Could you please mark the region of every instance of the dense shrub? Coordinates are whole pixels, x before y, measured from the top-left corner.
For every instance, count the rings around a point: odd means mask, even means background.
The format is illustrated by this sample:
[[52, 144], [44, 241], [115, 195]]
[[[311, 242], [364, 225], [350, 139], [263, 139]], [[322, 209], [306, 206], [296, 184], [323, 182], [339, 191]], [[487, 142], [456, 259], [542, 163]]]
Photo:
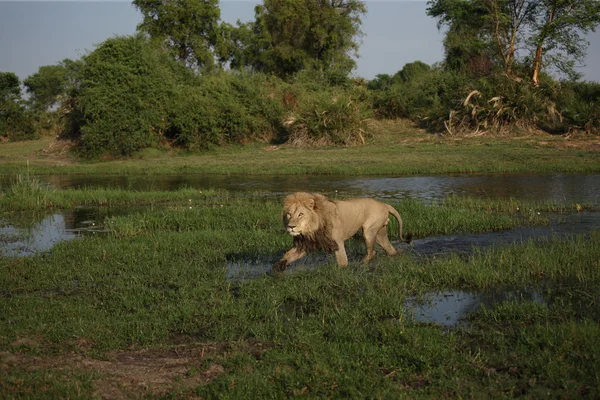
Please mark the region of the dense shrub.
[[112, 38], [102, 43], [91, 53], [83, 58], [84, 65], [81, 71], [81, 85], [76, 95], [76, 109], [71, 116], [77, 120], [70, 125], [78, 131], [71, 135], [79, 139], [79, 150], [84, 156], [91, 157], [102, 154], [129, 155], [138, 150], [159, 145], [166, 127], [167, 109], [175, 90], [177, 82], [185, 76], [185, 68], [176, 62], [158, 45], [151, 42], [141, 34], [136, 36]]
[[9, 72], [0, 72], [0, 139], [15, 141], [35, 139], [37, 135], [34, 129], [33, 120], [30, 112], [25, 109], [23, 100], [21, 96], [20, 81], [16, 74]]
[[582, 129], [590, 133], [596, 134], [600, 133], [600, 83], [592, 82], [563, 82], [556, 96], [556, 101], [557, 107], [561, 114], [564, 125], [574, 128]]
[[228, 143], [249, 141], [257, 139], [264, 140], [272, 140], [279, 134], [283, 113], [279, 80], [262, 74], [247, 74], [219, 73], [218, 74], [201, 76], [196, 79], [194, 84], [182, 86], [169, 110], [167, 137], [179, 146], [191, 149], [201, 148]]
[[388, 118], [408, 118], [433, 131], [452, 134], [482, 131], [500, 133], [517, 127], [542, 129], [552, 133], [563, 133], [572, 128], [578, 128], [593, 132], [598, 130], [600, 122], [600, 85], [589, 83], [557, 83], [549, 75], [543, 75], [538, 87], [533, 86], [529, 82], [499, 74], [476, 78], [469, 75], [435, 68], [430, 70], [422, 68], [408, 80], [385, 85], [369, 85], [382, 88], [371, 92], [371, 100], [377, 116]]
[[329, 88], [321, 86], [318, 90], [311, 86], [307, 87], [297, 82], [289, 89], [297, 99], [293, 108], [288, 114], [284, 124], [289, 130], [287, 140], [290, 144], [303, 145], [326, 144], [364, 144], [370, 135], [367, 128], [366, 121], [372, 114], [369, 104], [365, 101], [365, 97], [359, 88], [347, 88], [339, 87]]
[[24, 107], [17, 103], [8, 102], [0, 105], [0, 138], [4, 138], [13, 141], [33, 140], [38, 138], [39, 136], [35, 129], [32, 115]]
[[438, 70], [425, 71], [406, 82], [397, 80], [382, 91], [377, 91], [372, 94], [372, 99], [374, 110], [380, 117], [389, 118], [407, 118], [417, 122], [424, 123], [448, 114], [446, 102], [451, 102], [450, 93], [462, 85], [460, 76], [442, 71]]

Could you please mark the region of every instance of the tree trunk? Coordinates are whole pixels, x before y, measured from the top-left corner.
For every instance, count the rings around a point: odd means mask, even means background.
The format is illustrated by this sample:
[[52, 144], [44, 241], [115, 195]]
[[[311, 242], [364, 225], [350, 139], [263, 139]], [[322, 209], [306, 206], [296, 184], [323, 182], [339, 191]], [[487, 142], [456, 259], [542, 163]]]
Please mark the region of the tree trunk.
[[548, 32], [553, 21], [555, 16], [556, 8], [556, 0], [553, 3], [546, 23], [540, 34], [536, 51], [535, 57], [533, 61], [533, 67], [532, 82], [536, 88], [539, 84], [539, 75], [541, 68], [542, 64], [543, 48], [543, 44], [548, 35]]
[[533, 69], [532, 82], [536, 87], [539, 86], [539, 74], [541, 67], [542, 57], [543, 51], [541, 42], [537, 45], [536, 54], [533, 63]]

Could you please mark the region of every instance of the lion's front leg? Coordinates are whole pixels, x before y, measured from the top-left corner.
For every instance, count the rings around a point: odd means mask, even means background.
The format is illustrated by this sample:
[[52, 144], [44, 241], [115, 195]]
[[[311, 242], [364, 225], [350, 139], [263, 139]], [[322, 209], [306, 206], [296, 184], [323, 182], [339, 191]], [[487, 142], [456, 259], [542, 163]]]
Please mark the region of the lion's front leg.
[[281, 272], [285, 270], [289, 264], [305, 256], [307, 252], [299, 249], [295, 247], [285, 253], [283, 257], [272, 266], [272, 270], [275, 272]]
[[348, 265], [348, 260], [343, 241], [339, 242], [340, 241], [337, 242], [338, 246], [338, 250], [335, 251], [336, 261], [337, 265], [341, 268], [346, 268]]

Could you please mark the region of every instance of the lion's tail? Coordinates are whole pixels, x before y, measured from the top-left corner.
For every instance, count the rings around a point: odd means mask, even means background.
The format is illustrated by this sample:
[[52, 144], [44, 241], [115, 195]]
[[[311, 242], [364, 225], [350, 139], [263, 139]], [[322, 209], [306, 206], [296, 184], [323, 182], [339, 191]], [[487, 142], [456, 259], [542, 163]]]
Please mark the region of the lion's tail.
[[403, 224], [401, 216], [395, 208], [391, 206], [386, 204], [388, 208], [388, 212], [394, 216], [397, 219], [399, 227], [399, 236], [400, 240], [408, 244], [412, 243], [412, 235], [411, 233], [407, 233], [405, 238], [403, 238]]

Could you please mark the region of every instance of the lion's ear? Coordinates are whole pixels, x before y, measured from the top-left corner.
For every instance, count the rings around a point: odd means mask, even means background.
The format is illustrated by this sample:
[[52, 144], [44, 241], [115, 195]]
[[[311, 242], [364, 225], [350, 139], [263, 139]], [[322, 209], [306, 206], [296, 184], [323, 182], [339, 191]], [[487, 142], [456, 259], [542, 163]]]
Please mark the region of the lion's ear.
[[315, 209], [314, 208], [315, 202], [315, 200], [311, 198], [307, 202], [307, 207], [311, 210]]

